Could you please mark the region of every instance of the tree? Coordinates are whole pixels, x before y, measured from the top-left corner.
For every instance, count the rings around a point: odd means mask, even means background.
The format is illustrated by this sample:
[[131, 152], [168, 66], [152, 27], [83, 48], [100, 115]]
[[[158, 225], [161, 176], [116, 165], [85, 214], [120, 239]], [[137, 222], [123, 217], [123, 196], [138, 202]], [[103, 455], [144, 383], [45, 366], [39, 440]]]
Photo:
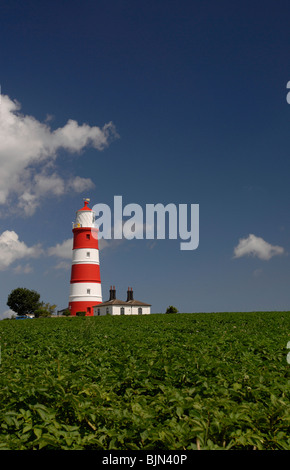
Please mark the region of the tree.
[[35, 317], [50, 317], [53, 313], [56, 307], [56, 305], [52, 305], [49, 303], [40, 302], [38, 307], [35, 311]]
[[177, 308], [173, 306], [169, 306], [166, 311], [165, 313], [168, 314], [174, 313], [178, 313], [178, 309]]
[[19, 315], [23, 315], [34, 314], [37, 309], [39, 305], [40, 294], [33, 290], [30, 290], [26, 288], [17, 288], [12, 290], [8, 297], [7, 304], [10, 308], [12, 310]]

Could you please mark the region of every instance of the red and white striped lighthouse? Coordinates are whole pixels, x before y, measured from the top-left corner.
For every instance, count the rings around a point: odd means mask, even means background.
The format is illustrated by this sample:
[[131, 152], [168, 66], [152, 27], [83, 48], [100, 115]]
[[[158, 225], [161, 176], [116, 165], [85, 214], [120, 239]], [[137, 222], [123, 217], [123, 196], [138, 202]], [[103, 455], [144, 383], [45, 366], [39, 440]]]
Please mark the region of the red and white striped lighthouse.
[[95, 214], [88, 206], [90, 199], [84, 199], [84, 207], [77, 211], [75, 223], [73, 223], [73, 249], [71, 275], [70, 286], [69, 307], [72, 316], [79, 312], [86, 312], [86, 316], [93, 316], [93, 306], [102, 302], [101, 280], [100, 275], [98, 240], [98, 229], [94, 226]]

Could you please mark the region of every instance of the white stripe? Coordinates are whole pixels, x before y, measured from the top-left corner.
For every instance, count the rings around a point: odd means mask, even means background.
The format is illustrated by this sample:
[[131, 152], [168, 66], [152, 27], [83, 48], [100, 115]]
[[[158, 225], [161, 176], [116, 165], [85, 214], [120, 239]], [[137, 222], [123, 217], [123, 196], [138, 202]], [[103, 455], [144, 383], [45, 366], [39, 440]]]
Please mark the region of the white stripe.
[[[91, 301], [102, 302], [102, 292], [100, 283], [79, 282], [70, 284], [70, 289], [69, 302], [78, 301]], [[90, 290], [90, 294], [88, 294], [88, 290]]]
[[88, 248], [78, 248], [73, 250], [72, 259], [72, 264], [99, 264], [99, 251], [98, 249]]

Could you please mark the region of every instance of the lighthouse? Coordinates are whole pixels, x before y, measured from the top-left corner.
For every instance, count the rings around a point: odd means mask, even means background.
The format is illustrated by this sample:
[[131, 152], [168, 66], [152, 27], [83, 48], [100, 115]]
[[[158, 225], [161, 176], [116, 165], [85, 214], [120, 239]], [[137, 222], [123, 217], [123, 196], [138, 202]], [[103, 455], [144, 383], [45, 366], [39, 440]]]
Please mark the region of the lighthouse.
[[76, 212], [76, 218], [73, 224], [73, 248], [70, 287], [69, 304], [70, 314], [74, 316], [79, 312], [85, 312], [86, 316], [93, 316], [93, 306], [102, 302], [102, 297], [99, 258], [98, 239], [98, 230], [95, 226], [95, 213], [88, 206], [90, 200], [87, 197], [84, 201], [84, 206]]

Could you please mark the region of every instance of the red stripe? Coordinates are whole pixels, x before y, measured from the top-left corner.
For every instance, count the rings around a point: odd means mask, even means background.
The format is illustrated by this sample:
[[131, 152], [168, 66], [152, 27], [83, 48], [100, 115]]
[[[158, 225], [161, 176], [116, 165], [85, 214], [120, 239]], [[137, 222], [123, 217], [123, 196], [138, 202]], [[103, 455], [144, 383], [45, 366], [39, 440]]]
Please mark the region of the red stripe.
[[101, 284], [101, 281], [89, 280], [82, 280], [72, 281], [71, 279], [70, 283], [94, 283], [99, 284], [97, 283]]
[[73, 266], [72, 264], [71, 275], [71, 283], [80, 282], [101, 282], [100, 273], [100, 269], [99, 265], [95, 264], [74, 264]]
[[[100, 302], [92, 301], [94, 302], [86, 301], [74, 301], [69, 303], [69, 307], [72, 316], [75, 316], [77, 312], [85, 311], [86, 312], [86, 316], [93, 316], [93, 306], [98, 304], [102, 302]], [[89, 310], [90, 308], [90, 312]]]
[[94, 228], [74, 228], [73, 231], [74, 236], [73, 241], [73, 249], [84, 248], [89, 248], [98, 249], [98, 229]]

